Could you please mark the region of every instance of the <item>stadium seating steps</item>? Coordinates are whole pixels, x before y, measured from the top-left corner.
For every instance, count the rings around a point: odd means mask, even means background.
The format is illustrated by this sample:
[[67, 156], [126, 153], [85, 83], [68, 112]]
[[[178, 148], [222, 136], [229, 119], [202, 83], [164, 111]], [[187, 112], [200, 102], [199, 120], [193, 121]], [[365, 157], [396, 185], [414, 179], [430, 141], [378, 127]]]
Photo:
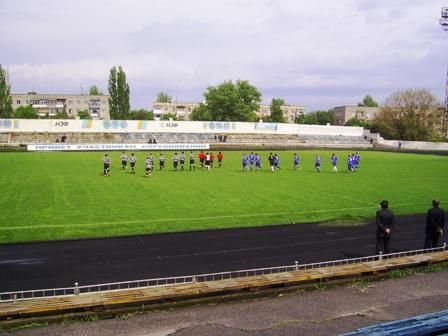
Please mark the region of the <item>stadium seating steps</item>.
[[384, 323], [363, 328], [358, 329], [357, 331], [341, 335], [339, 336], [370, 336], [375, 335], [380, 336], [403, 336], [432, 335], [446, 335], [448, 332], [448, 310], [422, 315], [406, 319]]
[[217, 134], [207, 133], [93, 133], [81, 133], [77, 132], [67, 133], [53, 133], [24, 132], [20, 133], [3, 133], [0, 138], [0, 142], [12, 144], [32, 144], [41, 143], [46, 144], [60, 142], [62, 137], [65, 137], [65, 142], [70, 143], [178, 143], [205, 143], [225, 148], [254, 147], [272, 146], [273, 147], [342, 147], [370, 148], [371, 144], [362, 137], [353, 136], [329, 135], [308, 135], [286, 134], [228, 134], [224, 137]]

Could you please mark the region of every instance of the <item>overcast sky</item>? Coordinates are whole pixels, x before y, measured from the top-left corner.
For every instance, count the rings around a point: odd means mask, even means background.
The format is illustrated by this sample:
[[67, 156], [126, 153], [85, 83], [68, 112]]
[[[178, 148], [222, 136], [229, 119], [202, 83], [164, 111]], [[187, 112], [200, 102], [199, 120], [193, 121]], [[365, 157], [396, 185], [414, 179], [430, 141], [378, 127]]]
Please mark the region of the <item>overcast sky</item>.
[[95, 84], [107, 93], [107, 80], [112, 66], [123, 65], [131, 90], [131, 104], [133, 108], [150, 108], [158, 92], [165, 91], [178, 101], [189, 102], [201, 101], [208, 85], [216, 85], [226, 80], [247, 79], [262, 92], [264, 102], [269, 103], [273, 97], [281, 97], [291, 104], [304, 105], [307, 110], [327, 109], [335, 106], [357, 104], [368, 93], [381, 103], [394, 90], [410, 88], [428, 88], [443, 102], [448, 56], [448, 32], [443, 31], [438, 23], [442, 6], [448, 6], [448, 0], [190, 0], [129, 0], [125, 1], [69, 0], [0, 0], [0, 63], [8, 69], [13, 93], [22, 93], [34, 90], [40, 93], [80, 93]]

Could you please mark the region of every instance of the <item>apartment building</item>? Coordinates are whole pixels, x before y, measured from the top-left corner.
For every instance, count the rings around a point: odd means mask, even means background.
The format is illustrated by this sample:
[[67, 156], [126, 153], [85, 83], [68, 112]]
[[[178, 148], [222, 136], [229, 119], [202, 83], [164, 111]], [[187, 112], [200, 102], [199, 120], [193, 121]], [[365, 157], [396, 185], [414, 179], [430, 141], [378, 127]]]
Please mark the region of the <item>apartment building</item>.
[[11, 94], [13, 106], [14, 110], [21, 106], [26, 106], [31, 105], [37, 112], [39, 116], [54, 116], [58, 113], [65, 112], [71, 117], [76, 117], [80, 111], [87, 111], [90, 115], [92, 119], [110, 119], [108, 95], [100, 95], [96, 96], [79, 94], [75, 95], [67, 94], [39, 94], [35, 92], [29, 92], [26, 94]]
[[343, 126], [350, 119], [355, 118], [362, 120], [372, 120], [379, 113], [380, 107], [372, 107], [350, 106], [340, 106], [338, 107], [334, 107], [335, 115], [335, 125], [339, 125]]
[[[154, 117], [158, 119], [164, 115], [170, 114], [176, 116], [178, 120], [189, 120], [191, 114], [195, 108], [199, 107], [200, 103], [165, 103], [153, 102], [153, 109]], [[285, 121], [289, 123], [294, 123], [297, 116], [298, 116], [304, 113], [304, 106], [288, 105], [282, 105], [281, 108], [284, 114]], [[270, 105], [260, 105], [260, 109], [256, 112], [257, 116], [261, 119], [270, 116]]]

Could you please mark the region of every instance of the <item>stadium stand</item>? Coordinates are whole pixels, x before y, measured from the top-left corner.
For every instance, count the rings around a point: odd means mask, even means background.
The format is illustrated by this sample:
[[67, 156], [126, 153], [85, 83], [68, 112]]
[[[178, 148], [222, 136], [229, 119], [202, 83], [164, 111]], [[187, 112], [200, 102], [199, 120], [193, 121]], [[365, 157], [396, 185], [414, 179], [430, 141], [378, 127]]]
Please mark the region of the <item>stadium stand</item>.
[[398, 336], [437, 335], [444, 335], [448, 334], [448, 310], [423, 315], [401, 320], [384, 323], [359, 329], [354, 332], [344, 334], [340, 336], [365, 336], [369, 335], [388, 336]]
[[349, 147], [364, 148], [371, 148], [372, 144], [368, 140], [361, 136], [354, 136], [332, 135], [300, 135], [306, 145], [308, 145], [311, 147], [326, 147], [339, 148], [337, 147], [345, 148]]
[[224, 142], [219, 139], [217, 134], [209, 133], [175, 133], [171, 132], [161, 133], [106, 133], [79, 132], [61, 133], [33, 132], [18, 132], [16, 133], [2, 133], [0, 137], [0, 143], [8, 143], [13, 145], [24, 144], [47, 144], [60, 142], [67, 143], [205, 143], [225, 148], [252, 147], [306, 147], [357, 148], [371, 148], [372, 144], [361, 136], [324, 135], [271, 134], [227, 134]]

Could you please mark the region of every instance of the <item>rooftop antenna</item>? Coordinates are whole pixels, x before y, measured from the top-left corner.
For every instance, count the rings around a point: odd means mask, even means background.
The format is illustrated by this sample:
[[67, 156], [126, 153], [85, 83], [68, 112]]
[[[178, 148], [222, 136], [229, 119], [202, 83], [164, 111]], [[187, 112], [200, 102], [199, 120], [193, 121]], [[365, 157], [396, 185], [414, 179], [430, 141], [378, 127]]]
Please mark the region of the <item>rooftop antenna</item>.
[[[446, 134], [447, 130], [447, 126], [448, 120], [447, 121], [448, 113], [448, 66], [447, 68], [446, 78], [445, 97], [445, 113], [444, 113], [442, 129], [444, 134]], [[448, 32], [448, 7], [442, 7], [441, 13], [441, 17], [439, 21], [439, 22], [441, 26], [444, 31]]]

